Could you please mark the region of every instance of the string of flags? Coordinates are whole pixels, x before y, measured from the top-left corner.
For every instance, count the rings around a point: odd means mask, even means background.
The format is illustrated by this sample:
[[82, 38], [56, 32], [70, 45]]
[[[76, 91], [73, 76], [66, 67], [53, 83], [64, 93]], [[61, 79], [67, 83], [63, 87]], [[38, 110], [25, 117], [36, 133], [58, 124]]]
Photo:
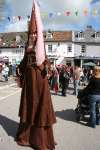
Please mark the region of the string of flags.
[[[95, 9], [90, 12], [86, 9], [84, 9], [83, 12], [80, 13], [78, 10], [75, 10], [74, 12], [67, 10], [69, 11], [61, 12], [41, 12], [41, 16], [44, 17], [49, 17], [50, 18], [62, 16], [68, 16], [66, 17], [76, 16], [77, 17], [81, 15], [86, 16], [92, 15], [93, 16], [99, 16], [100, 14], [100, 9], [99, 11], [96, 9]], [[9, 17], [0, 16], [0, 20], [5, 20], [6, 18], [9, 22], [12, 21], [20, 21], [25, 18], [27, 18], [29, 21], [31, 16], [29, 15], [25, 17], [21, 16], [7, 16]]]

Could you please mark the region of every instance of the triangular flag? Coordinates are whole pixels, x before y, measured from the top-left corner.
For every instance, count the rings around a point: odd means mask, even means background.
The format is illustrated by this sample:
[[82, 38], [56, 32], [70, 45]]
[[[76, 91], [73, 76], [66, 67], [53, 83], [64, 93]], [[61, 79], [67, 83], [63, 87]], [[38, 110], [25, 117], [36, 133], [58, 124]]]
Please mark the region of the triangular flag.
[[18, 21], [19, 21], [19, 20], [18, 16], [15, 16], [15, 20]]
[[30, 17], [30, 16], [28, 15], [27, 17], [29, 21]]
[[94, 9], [92, 13], [94, 15], [92, 16], [97, 16], [98, 12], [98, 10]]
[[7, 18], [10, 22], [10, 17], [8, 17]]
[[57, 12], [57, 16], [61, 16], [61, 12]]
[[16, 21], [16, 17], [14, 16], [12, 17], [13, 21]]
[[69, 12], [68, 10], [65, 14], [68, 16], [72, 15], [71, 14], [70, 10]]
[[53, 17], [53, 13], [49, 13], [49, 16], [50, 18]]
[[21, 20], [21, 16], [18, 16], [19, 22]]
[[84, 14], [84, 16], [88, 16], [88, 10], [85, 9], [83, 12]]
[[78, 11], [75, 11], [75, 15], [78, 16]]

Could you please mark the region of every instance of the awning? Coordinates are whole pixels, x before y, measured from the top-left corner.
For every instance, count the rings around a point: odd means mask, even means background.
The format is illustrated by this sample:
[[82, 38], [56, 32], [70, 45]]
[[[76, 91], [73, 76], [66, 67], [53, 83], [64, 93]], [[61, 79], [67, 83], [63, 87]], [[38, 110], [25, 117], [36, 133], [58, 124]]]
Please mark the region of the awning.
[[9, 58], [6, 56], [3, 57], [3, 62], [9, 62]]
[[2, 57], [0, 57], [0, 62], [9, 62], [9, 58], [6, 56]]
[[86, 66], [92, 66], [90, 67], [95, 66], [96, 66], [96, 64], [92, 62], [87, 62], [89, 63], [84, 63], [81, 65]]

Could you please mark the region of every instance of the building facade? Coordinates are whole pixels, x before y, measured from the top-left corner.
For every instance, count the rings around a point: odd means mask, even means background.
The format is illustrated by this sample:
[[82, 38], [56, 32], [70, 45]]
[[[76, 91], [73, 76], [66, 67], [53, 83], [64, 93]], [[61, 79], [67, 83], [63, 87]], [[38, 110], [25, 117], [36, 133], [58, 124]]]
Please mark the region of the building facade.
[[[100, 62], [100, 31], [95, 31], [91, 26], [87, 26], [85, 30], [83, 31], [50, 31], [44, 32], [44, 37], [45, 47], [46, 53], [48, 57], [55, 65], [64, 64], [68, 64], [73, 65], [77, 64], [81, 66], [82, 68], [82, 64], [86, 62], [91, 61], [99, 64]], [[8, 58], [9, 62], [14, 63], [19, 63], [23, 57], [25, 44], [27, 40], [27, 32], [24, 32], [20, 33], [8, 33], [0, 34], [0, 60], [2, 60], [2, 58]]]
[[73, 37], [72, 39], [74, 40], [72, 40], [74, 44], [74, 58], [76, 63], [80, 63], [81, 67], [83, 63], [90, 61], [98, 64], [99, 62], [100, 64], [100, 31], [96, 31], [91, 27], [93, 26], [87, 26], [85, 30], [86, 31], [77, 31], [73, 32]]
[[[49, 56], [47, 57], [56, 64], [59, 65], [57, 64], [70, 63], [70, 65], [72, 61], [71, 60], [72, 57], [74, 57], [74, 46], [72, 42], [72, 31], [55, 31], [53, 32], [46, 32], [45, 35], [45, 44], [46, 54]], [[68, 58], [70, 59], [67, 59]]]
[[10, 62], [12, 64], [19, 64], [22, 59], [24, 55], [24, 47], [22, 47], [16, 48], [18, 47], [14, 48], [9, 47], [7, 48], [0, 48], [0, 59], [1, 63], [2, 61], [6, 62]]

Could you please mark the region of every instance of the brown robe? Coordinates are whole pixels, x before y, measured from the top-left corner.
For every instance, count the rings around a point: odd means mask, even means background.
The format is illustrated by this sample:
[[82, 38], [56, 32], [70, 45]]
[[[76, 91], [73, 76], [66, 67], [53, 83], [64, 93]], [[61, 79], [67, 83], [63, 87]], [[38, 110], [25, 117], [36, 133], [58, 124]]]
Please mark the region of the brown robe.
[[22, 145], [27, 145], [39, 150], [46, 150], [46, 148], [52, 150], [55, 148], [55, 144], [53, 134], [52, 126], [56, 121], [55, 115], [52, 104], [49, 85], [47, 77], [45, 73], [45, 63], [38, 67], [36, 64], [35, 48], [37, 39], [37, 27], [34, 10], [34, 4], [33, 6], [31, 20], [29, 24], [28, 39], [25, 50], [26, 51], [23, 59], [19, 66], [19, 68], [21, 75], [20, 77], [22, 85], [21, 99], [19, 111], [20, 121], [18, 130], [16, 138], [17, 142]]
[[30, 53], [26, 53], [19, 67], [21, 74], [22, 74], [21, 79], [23, 85], [22, 88], [21, 99], [19, 111], [20, 121], [19, 127], [17, 135], [17, 141], [23, 141], [26, 143], [27, 143], [34, 148], [39, 148], [43, 150], [45, 149], [42, 147], [46, 147], [49, 149], [54, 149], [55, 147], [54, 139], [53, 134], [52, 126], [56, 121], [55, 115], [52, 104], [51, 98], [49, 85], [47, 77], [44, 73], [45, 65], [43, 64], [39, 67], [34, 63], [35, 57], [33, 52], [28, 52]]

